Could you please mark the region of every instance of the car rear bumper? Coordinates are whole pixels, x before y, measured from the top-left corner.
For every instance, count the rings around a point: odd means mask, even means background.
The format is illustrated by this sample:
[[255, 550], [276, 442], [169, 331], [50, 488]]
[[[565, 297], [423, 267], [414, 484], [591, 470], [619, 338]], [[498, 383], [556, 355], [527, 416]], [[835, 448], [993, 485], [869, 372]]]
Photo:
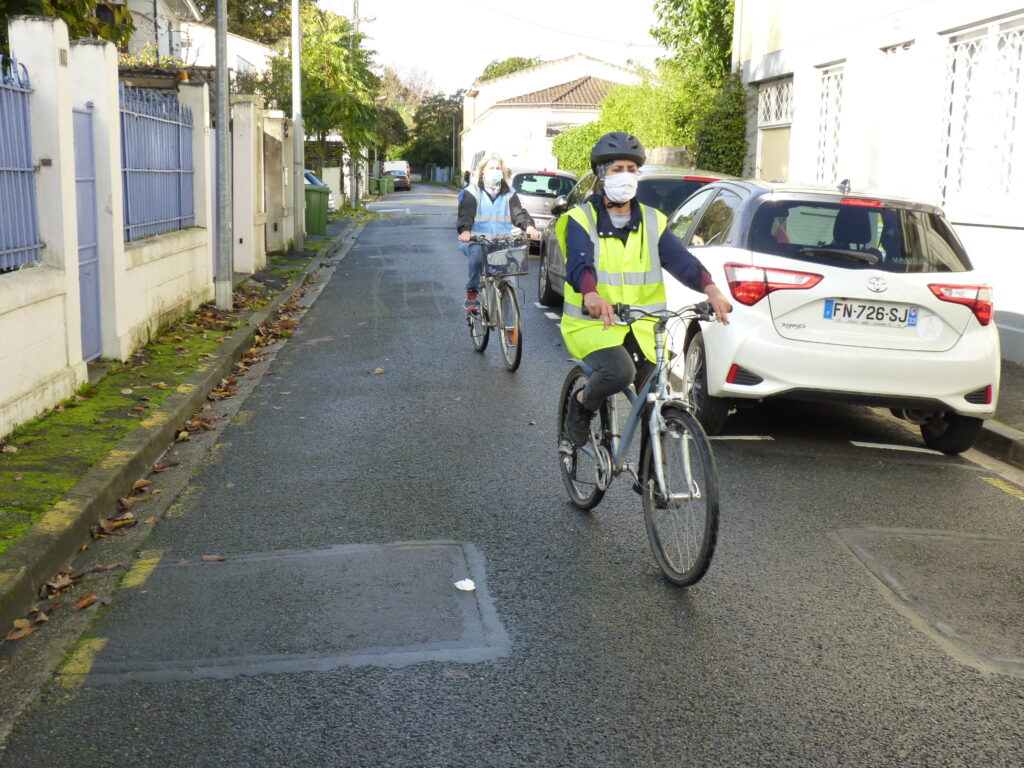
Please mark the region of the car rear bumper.
[[[994, 415], [998, 397], [1000, 366], [998, 337], [994, 326], [976, 327], [962, 337], [952, 348], [941, 352], [920, 352], [847, 346], [789, 340], [778, 335], [772, 326], [761, 323], [747, 325], [739, 318], [729, 326], [706, 324], [704, 329], [708, 363], [708, 392], [716, 397], [753, 398], [781, 397], [839, 401], [888, 407], [950, 410], [963, 415], [988, 418]], [[754, 375], [736, 377], [751, 384], [729, 383], [725, 380], [733, 364]], [[964, 398], [992, 386], [992, 403], [973, 403]]]

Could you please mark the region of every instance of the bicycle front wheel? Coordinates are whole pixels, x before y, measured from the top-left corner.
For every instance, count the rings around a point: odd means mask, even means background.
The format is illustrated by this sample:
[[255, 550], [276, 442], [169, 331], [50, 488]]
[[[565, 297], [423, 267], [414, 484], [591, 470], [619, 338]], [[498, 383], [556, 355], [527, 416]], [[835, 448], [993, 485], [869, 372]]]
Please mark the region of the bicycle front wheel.
[[518, 300], [514, 287], [508, 282], [503, 280], [498, 286], [498, 323], [499, 339], [505, 367], [510, 371], [515, 371], [520, 365], [522, 353], [522, 329], [521, 314]]
[[665, 485], [663, 495], [657, 480], [653, 440], [648, 440], [642, 463], [643, 509], [652, 553], [665, 576], [676, 585], [687, 586], [697, 583], [708, 570], [716, 545], [719, 520], [719, 490], [716, 466], [709, 442], [700, 424], [689, 412], [679, 409], [665, 409], [665, 430], [659, 437]]
[[479, 292], [480, 306], [472, 311], [467, 311], [467, 321], [471, 338], [475, 351], [482, 353], [488, 345], [490, 328], [487, 322], [487, 314], [488, 310], [486, 298], [487, 286], [483, 283]]
[[[578, 447], [572, 445], [565, 433], [564, 426], [566, 413], [571, 398], [576, 396], [576, 392], [587, 384], [588, 378], [578, 365], [572, 368], [566, 378], [559, 399], [557, 431], [560, 473], [571, 502], [577, 507], [584, 510], [593, 509], [602, 499], [605, 492], [601, 487], [602, 472], [608, 472], [610, 467], [603, 469], [596, 446], [610, 447], [610, 418], [607, 404], [603, 404], [591, 425], [592, 438], [586, 445]], [[606, 450], [606, 456], [611, 452]]]

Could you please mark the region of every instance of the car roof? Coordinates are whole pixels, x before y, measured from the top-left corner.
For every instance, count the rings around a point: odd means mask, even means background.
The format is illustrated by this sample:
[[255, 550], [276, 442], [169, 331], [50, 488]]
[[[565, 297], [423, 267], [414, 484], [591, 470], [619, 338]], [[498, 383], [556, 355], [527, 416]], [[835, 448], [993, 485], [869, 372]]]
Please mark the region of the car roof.
[[700, 180], [707, 179], [733, 179], [738, 178], [731, 175], [692, 167], [658, 164], [645, 164], [639, 168], [638, 174], [641, 180], [648, 177], [669, 178], [680, 178], [695, 177]]
[[940, 208], [930, 203], [923, 202], [873, 189], [851, 189], [845, 192], [834, 186], [804, 184], [758, 179], [734, 179], [730, 178], [716, 184], [716, 186], [737, 186], [745, 188], [756, 196], [769, 196], [779, 199], [792, 199], [809, 198], [825, 201], [846, 198], [881, 201], [899, 206], [935, 212], [940, 212]]
[[546, 175], [556, 175], [576, 179], [577, 177], [569, 171], [558, 169], [536, 168], [529, 168], [517, 167], [509, 169], [510, 174], [514, 175], [522, 173], [538, 173]]

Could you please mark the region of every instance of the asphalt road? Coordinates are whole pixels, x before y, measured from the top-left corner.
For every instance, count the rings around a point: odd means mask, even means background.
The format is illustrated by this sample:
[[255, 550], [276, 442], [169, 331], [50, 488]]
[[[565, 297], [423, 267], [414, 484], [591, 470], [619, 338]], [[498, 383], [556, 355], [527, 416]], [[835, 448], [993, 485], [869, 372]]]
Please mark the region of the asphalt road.
[[[687, 591], [666, 584], [648, 552], [639, 501], [621, 478], [592, 515], [569, 506], [557, 472], [553, 404], [568, 362], [555, 321], [536, 307], [533, 276], [525, 280], [524, 360], [518, 373], [505, 372], [494, 340], [484, 355], [473, 352], [463, 318], [464, 259], [454, 247], [454, 193], [418, 185], [375, 205], [392, 213], [369, 224], [230, 424], [219, 433], [216, 453], [195, 466], [184, 497], [152, 531], [143, 556], [158, 567], [135, 566], [90, 634], [84, 679], [58, 675], [16, 727], [0, 760], [10, 766], [366, 766], [1019, 766], [1024, 763], [1021, 591], [1024, 568], [1024, 498], [994, 472], [968, 460], [894, 448], [921, 448], [915, 435], [877, 411], [807, 405], [769, 406], [733, 416], [726, 440], [714, 441], [723, 491], [720, 545], [707, 579]], [[453, 581], [474, 579], [477, 592], [460, 592]]]

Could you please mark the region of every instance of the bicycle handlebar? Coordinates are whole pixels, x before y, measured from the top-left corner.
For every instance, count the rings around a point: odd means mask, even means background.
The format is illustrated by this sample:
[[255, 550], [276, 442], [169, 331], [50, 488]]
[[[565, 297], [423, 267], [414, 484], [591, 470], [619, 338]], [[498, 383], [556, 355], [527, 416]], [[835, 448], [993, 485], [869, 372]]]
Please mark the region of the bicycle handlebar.
[[705, 301], [683, 307], [678, 310], [660, 310], [651, 312], [619, 302], [613, 306], [613, 312], [621, 319], [615, 324], [622, 325], [627, 325], [636, 320], [646, 317], [650, 317], [662, 320], [673, 318], [686, 319], [696, 319], [703, 322], [708, 322], [714, 319], [714, 311], [709, 302]]
[[493, 237], [488, 237], [484, 235], [470, 235], [470, 242], [490, 244], [498, 242], [507, 242], [516, 245], [521, 245], [529, 242], [529, 238], [523, 235], [516, 235], [511, 234], [507, 235], [497, 235]]

